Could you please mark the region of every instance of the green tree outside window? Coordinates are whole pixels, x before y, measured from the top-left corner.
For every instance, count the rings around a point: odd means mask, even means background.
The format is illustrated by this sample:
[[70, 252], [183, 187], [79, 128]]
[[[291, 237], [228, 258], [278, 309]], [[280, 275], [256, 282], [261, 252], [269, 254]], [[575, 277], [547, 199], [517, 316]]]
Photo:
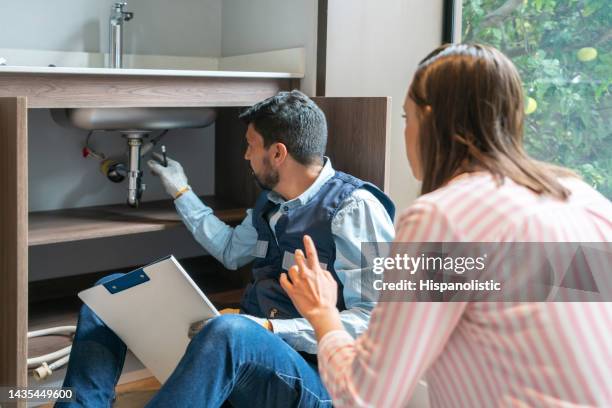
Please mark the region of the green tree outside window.
[[533, 157], [574, 169], [587, 182], [608, 198], [612, 199], [612, 33], [612, 0], [462, 0], [462, 41], [490, 44], [501, 50], [514, 61], [520, 72], [524, 84], [526, 113], [525, 138], [528, 151]]

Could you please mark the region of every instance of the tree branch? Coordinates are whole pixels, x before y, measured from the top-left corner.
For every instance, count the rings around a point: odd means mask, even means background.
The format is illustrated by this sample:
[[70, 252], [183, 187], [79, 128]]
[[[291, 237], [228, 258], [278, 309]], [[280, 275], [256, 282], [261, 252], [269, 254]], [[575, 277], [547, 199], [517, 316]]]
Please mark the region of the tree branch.
[[612, 29], [610, 29], [595, 42], [595, 45], [598, 45], [606, 43], [611, 40], [612, 40]]
[[[556, 52], [578, 51], [580, 48], [594, 46], [598, 46], [605, 43], [611, 39], [612, 39], [612, 30], [608, 30], [607, 32], [602, 33], [600, 38], [594, 43], [589, 42], [584, 40], [577, 43], [567, 45], [563, 47], [557, 47], [557, 48], [549, 46], [547, 47], [541, 46], [537, 49], [542, 49], [547, 51]], [[505, 55], [511, 58], [529, 54], [531, 52], [523, 47], [516, 47], [514, 48], [510, 48], [503, 51]]]
[[497, 25], [503, 21], [511, 15], [517, 8], [523, 4], [523, 0], [507, 0], [504, 4], [484, 17], [479, 26], [480, 29], [487, 28], [492, 26]]

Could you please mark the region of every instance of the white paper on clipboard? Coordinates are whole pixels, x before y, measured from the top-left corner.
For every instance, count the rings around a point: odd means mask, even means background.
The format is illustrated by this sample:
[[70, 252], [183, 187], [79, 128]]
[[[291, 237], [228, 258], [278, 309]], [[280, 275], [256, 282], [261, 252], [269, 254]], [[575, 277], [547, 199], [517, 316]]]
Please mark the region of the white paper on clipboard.
[[91, 308], [110, 329], [114, 331], [127, 346], [161, 383], [165, 382], [177, 365], [189, 344], [188, 329], [193, 322], [205, 320], [220, 314], [172, 255], [103, 284], [97, 285], [78, 294], [81, 300]]

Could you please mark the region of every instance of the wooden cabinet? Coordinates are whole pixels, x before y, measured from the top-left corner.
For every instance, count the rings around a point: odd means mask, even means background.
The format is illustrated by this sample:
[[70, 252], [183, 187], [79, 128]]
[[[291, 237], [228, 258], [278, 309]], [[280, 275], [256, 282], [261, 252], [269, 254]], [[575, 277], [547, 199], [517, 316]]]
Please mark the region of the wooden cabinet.
[[26, 98], [20, 97], [0, 98], [0, 272], [0, 384], [22, 386], [26, 384], [27, 326], [27, 301], [28, 297], [27, 274], [28, 229], [27, 150], [27, 111]]
[[[0, 385], [23, 386], [27, 384], [28, 276], [28, 247], [148, 232], [183, 227], [170, 200], [146, 203], [136, 211], [117, 205], [28, 213], [28, 196], [27, 117], [29, 108], [168, 106], [213, 106], [219, 111], [215, 127], [215, 195], [203, 198], [220, 218], [228, 222], [238, 222], [245, 216], [245, 209], [253, 204], [257, 193], [248, 164], [243, 158], [246, 143], [244, 138], [245, 126], [236, 118], [240, 109], [283, 90], [288, 90], [299, 86], [294, 78], [207, 78], [141, 77], [69, 75], [13, 74], [0, 73], [0, 242]], [[389, 128], [390, 98], [334, 98], [316, 97], [315, 100], [327, 115], [329, 132], [327, 153], [331, 158], [335, 168], [373, 182], [384, 190], [388, 184]]]

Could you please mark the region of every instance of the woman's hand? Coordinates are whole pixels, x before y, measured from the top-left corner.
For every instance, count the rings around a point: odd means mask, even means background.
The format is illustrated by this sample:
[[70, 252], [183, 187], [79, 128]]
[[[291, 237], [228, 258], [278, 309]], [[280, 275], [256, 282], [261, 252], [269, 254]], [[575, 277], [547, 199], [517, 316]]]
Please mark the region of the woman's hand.
[[301, 315], [305, 317], [314, 328], [318, 339], [322, 338], [327, 331], [343, 329], [337, 308], [337, 283], [331, 274], [320, 266], [314, 243], [309, 236], [305, 234], [303, 241], [306, 255], [300, 250], [295, 251], [295, 258], [297, 265], [292, 266], [288, 272], [289, 278], [286, 273], [281, 274], [280, 283]]

